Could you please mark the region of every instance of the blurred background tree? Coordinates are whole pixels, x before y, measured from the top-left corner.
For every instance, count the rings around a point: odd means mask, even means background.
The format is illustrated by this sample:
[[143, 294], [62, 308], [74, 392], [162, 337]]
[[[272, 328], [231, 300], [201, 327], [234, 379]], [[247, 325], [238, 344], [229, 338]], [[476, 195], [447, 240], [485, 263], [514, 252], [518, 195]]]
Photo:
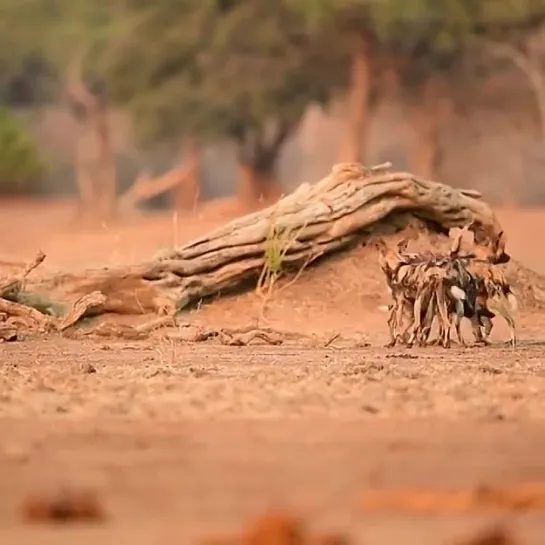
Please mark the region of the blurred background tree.
[[369, 127], [369, 113], [378, 94], [384, 96], [401, 89], [402, 99], [407, 103], [414, 130], [411, 134], [409, 167], [413, 173], [426, 177], [433, 176], [438, 160], [438, 143], [441, 123], [449, 107], [450, 94], [448, 88], [453, 78], [463, 77], [459, 69], [469, 52], [474, 52], [477, 36], [505, 36], [542, 24], [545, 16], [545, 0], [484, 0], [480, 2], [463, 0], [290, 0], [292, 8], [303, 14], [312, 28], [328, 29], [342, 51], [351, 57], [350, 77], [347, 92], [347, 126], [338, 159], [346, 161], [364, 161]]
[[0, 18], [2, 27], [0, 47], [9, 59], [0, 64], [4, 86], [7, 91], [5, 98], [11, 105], [25, 102], [20, 99], [29, 94], [28, 89], [35, 89], [28, 105], [35, 106], [47, 101], [61, 100], [69, 109], [78, 128], [77, 137], [73, 142], [74, 174], [80, 197], [80, 212], [102, 221], [115, 215], [116, 179], [114, 152], [112, 147], [108, 118], [107, 98], [102, 81], [86, 73], [84, 64], [90, 53], [102, 44], [108, 43], [114, 33], [111, 26], [114, 21], [112, 5], [103, 1], [91, 2], [84, 0], [21, 0], [1, 0], [0, 5]]
[[364, 161], [369, 147], [370, 116], [380, 102], [395, 95], [410, 122], [407, 145], [410, 169], [421, 176], [433, 177], [440, 159], [441, 132], [459, 90], [464, 91], [498, 63], [484, 62], [478, 77], [467, 66], [477, 62], [490, 43], [517, 44], [545, 22], [545, 0], [277, 0], [176, 0], [155, 4], [132, 0], [117, 2], [78, 0], [0, 0], [0, 101], [11, 108], [36, 107], [61, 101], [71, 113], [77, 131], [73, 150], [75, 178], [83, 207], [102, 219], [115, 216], [116, 198], [121, 191], [116, 168], [116, 152], [111, 133], [110, 113], [113, 107], [129, 114], [138, 142], [148, 150], [176, 142], [180, 157], [190, 149], [196, 158], [201, 147], [228, 141], [236, 149], [239, 194], [246, 202], [279, 195], [278, 160], [284, 147], [296, 133], [310, 105], [325, 107], [343, 95], [346, 105], [346, 131], [338, 146], [339, 160]]
[[132, 112], [137, 132], [147, 142], [188, 137], [207, 142], [228, 139], [236, 145], [239, 170], [239, 193], [244, 199], [252, 201], [262, 196], [271, 197], [280, 193], [276, 170], [279, 152], [297, 128], [309, 104], [313, 102], [325, 104], [342, 83], [342, 68], [331, 44], [321, 32], [309, 32], [302, 17], [288, 8], [283, 1], [251, 0], [230, 1], [226, 0], [175, 1], [150, 7], [136, 0], [128, 0], [121, 18], [128, 23], [116, 37], [115, 46], [108, 48], [100, 65], [112, 96]]

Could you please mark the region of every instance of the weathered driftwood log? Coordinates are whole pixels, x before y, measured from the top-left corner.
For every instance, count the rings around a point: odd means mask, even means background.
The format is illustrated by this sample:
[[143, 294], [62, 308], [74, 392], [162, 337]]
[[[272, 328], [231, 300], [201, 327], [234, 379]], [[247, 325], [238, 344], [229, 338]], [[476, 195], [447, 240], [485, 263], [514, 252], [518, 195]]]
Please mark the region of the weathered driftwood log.
[[53, 279], [56, 286], [64, 284], [66, 296], [71, 300], [97, 290], [106, 297], [100, 308], [103, 312], [130, 314], [156, 313], [169, 315], [203, 298], [234, 287], [249, 278], [257, 279], [265, 267], [276, 273], [284, 267], [301, 267], [324, 255], [346, 247], [371, 235], [378, 225], [394, 221], [396, 216], [415, 216], [433, 225], [436, 230], [443, 231], [475, 222], [476, 237], [483, 239], [497, 235], [501, 228], [493, 212], [476, 191], [455, 189], [443, 184], [419, 179], [406, 172], [390, 172], [390, 164], [369, 168], [357, 163], [337, 164], [328, 176], [315, 184], [304, 184], [273, 206], [237, 219], [207, 235], [178, 248], [162, 252], [149, 262], [134, 267], [88, 271], [81, 275], [67, 275]]

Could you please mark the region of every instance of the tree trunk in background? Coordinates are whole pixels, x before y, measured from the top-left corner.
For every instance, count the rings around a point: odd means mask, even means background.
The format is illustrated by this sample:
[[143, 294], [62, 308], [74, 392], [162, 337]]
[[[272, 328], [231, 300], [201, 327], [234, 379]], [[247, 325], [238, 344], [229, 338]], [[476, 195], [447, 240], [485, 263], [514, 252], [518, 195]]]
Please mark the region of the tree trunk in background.
[[77, 128], [77, 132], [74, 145], [74, 171], [80, 199], [80, 206], [78, 212], [78, 220], [90, 220], [96, 223], [114, 219], [117, 212], [117, 171], [115, 161], [115, 153], [111, 137], [111, 128], [109, 122], [108, 107], [104, 100], [91, 94], [81, 82], [69, 89], [69, 109]]
[[439, 142], [440, 132], [449, 104], [448, 90], [442, 75], [432, 75], [423, 83], [411, 116], [412, 139], [410, 143], [409, 170], [417, 176], [428, 179], [433, 179], [437, 169], [440, 149]]
[[397, 101], [404, 92], [401, 81], [401, 76], [409, 67], [410, 63], [404, 55], [390, 55], [381, 60], [380, 89], [380, 95], [381, 99], [387, 98], [391, 100]]
[[339, 158], [340, 162], [359, 162], [364, 160], [366, 140], [366, 132], [369, 121], [369, 108], [371, 85], [371, 68], [370, 49], [367, 37], [362, 34], [357, 34], [354, 41], [350, 79], [350, 85], [347, 95], [346, 124], [346, 131]]
[[190, 170], [184, 180], [172, 191], [172, 202], [174, 210], [183, 211], [194, 210], [198, 204], [200, 195], [201, 169], [201, 150], [195, 141], [191, 140], [188, 144], [184, 161], [184, 165], [187, 165]]
[[87, 125], [80, 120], [76, 120], [76, 124], [77, 130], [74, 145], [74, 173], [78, 189], [79, 199], [79, 204], [77, 214], [77, 220], [92, 216], [98, 205], [98, 196], [93, 178], [92, 165], [93, 161], [92, 154], [92, 148], [90, 141], [90, 137]]
[[117, 173], [115, 155], [112, 143], [111, 134], [111, 128], [109, 122], [109, 110], [106, 104], [97, 99], [92, 114], [93, 128], [94, 126], [97, 148], [97, 174], [95, 182], [99, 191], [100, 197], [99, 212], [101, 220], [110, 220], [114, 219], [117, 213]]
[[277, 177], [274, 162], [265, 161], [261, 162], [258, 160], [252, 162], [240, 161], [238, 165], [239, 175], [238, 194], [239, 198], [243, 204], [252, 207], [261, 202], [268, 203], [279, 198], [282, 194], [282, 190], [281, 185]]
[[95, 93], [90, 90], [83, 77], [83, 62], [86, 51], [75, 51], [66, 68], [66, 89], [69, 109], [78, 129], [75, 146], [75, 172], [80, 198], [81, 205], [84, 210], [84, 216], [92, 216], [94, 221], [103, 222], [114, 218], [117, 211], [117, 178], [115, 154], [111, 136], [111, 129], [109, 121], [109, 109], [104, 90], [99, 91], [95, 86]]
[[239, 199], [243, 205], [252, 208], [261, 203], [269, 204], [282, 196], [282, 186], [277, 175], [277, 166], [283, 146], [300, 120], [296, 122], [283, 120], [278, 120], [275, 126], [275, 130], [267, 135], [264, 127], [257, 133], [251, 130], [240, 131], [236, 139], [238, 146], [238, 162], [239, 176], [238, 193]]

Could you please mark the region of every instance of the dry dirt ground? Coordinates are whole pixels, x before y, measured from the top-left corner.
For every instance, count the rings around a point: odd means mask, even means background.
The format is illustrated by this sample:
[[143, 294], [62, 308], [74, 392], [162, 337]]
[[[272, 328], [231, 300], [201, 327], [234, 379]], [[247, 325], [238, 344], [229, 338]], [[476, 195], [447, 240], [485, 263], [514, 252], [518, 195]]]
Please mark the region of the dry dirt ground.
[[[199, 536], [237, 529], [246, 517], [272, 506], [287, 507], [306, 517], [313, 527], [347, 531], [356, 543], [421, 545], [451, 543], [454, 538], [489, 521], [507, 520], [526, 544], [542, 544], [545, 527], [544, 513], [415, 516], [402, 510], [369, 514], [362, 509], [361, 496], [368, 487], [471, 487], [484, 483], [545, 482], [545, 315], [522, 310], [521, 323], [522, 346], [515, 351], [499, 345], [508, 332], [499, 323], [494, 333], [495, 347], [474, 349], [416, 349], [412, 351], [381, 348], [386, 338], [385, 318], [377, 309], [387, 295], [372, 262], [357, 253], [353, 259], [312, 271], [267, 306], [266, 319], [273, 326], [315, 335], [342, 332], [370, 344], [359, 348], [262, 347], [233, 347], [162, 342], [74, 341], [58, 338], [0, 345], [0, 541], [4, 543], [157, 543], [192, 543]], [[181, 218], [155, 216], [93, 231], [70, 226], [72, 210], [68, 203], [0, 203], [0, 266], [4, 270], [44, 249], [49, 269], [73, 270], [138, 261], [164, 247], [192, 238], [227, 220], [234, 212], [230, 202], [209, 204], [195, 216]], [[21, 523], [18, 506], [26, 495], [63, 482], [96, 488], [111, 517], [105, 525], [37, 530]], [[545, 210], [499, 210], [499, 215], [509, 236], [509, 251], [522, 262], [545, 275], [545, 250], [532, 244], [545, 228]], [[261, 313], [261, 302], [253, 293], [216, 301], [190, 313], [189, 319], [208, 325], [250, 324]]]

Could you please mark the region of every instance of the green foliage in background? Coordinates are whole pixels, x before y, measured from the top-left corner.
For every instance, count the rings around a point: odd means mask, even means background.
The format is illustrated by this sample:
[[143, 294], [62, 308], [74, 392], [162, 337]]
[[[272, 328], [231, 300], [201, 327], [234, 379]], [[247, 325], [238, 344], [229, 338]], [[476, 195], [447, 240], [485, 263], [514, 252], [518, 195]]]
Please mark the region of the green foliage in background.
[[510, 32], [545, 23], [545, 0], [331, 0], [288, 0], [292, 8], [300, 12], [312, 26], [334, 25], [338, 28], [348, 31], [364, 33], [373, 43], [377, 52], [410, 59], [409, 67], [426, 77], [442, 68], [448, 69], [454, 60], [461, 60], [464, 54], [474, 43], [477, 36], [489, 36], [505, 40], [510, 38]]
[[287, 8], [284, 1], [252, 0], [174, 0], [168, 3], [145, 3], [138, 0], [127, 0], [122, 18], [125, 24], [106, 51], [99, 66], [106, 79], [111, 95], [132, 112], [143, 141], [180, 138], [185, 135], [206, 139], [230, 139], [238, 145], [240, 154], [253, 161], [259, 155], [263, 161], [291, 134], [311, 102], [327, 103], [332, 93], [340, 87], [343, 69], [335, 52], [335, 43], [319, 32], [309, 32], [303, 17]]
[[132, 115], [136, 131], [144, 143], [181, 142], [185, 135], [204, 140], [230, 140], [236, 143], [240, 159], [271, 166], [285, 140], [295, 131], [309, 103], [327, 104], [334, 95], [346, 89], [353, 36], [359, 32], [371, 41], [373, 58], [402, 59], [403, 77], [420, 81], [440, 70], [449, 70], [466, 52], [477, 36], [509, 39], [510, 31], [545, 21], [545, 0], [177, 0], [150, 2], [131, 0], [116, 3], [109, 0], [0, 0], [0, 101], [3, 84], [20, 74], [29, 58], [38, 57], [51, 66], [57, 80], [59, 98], [65, 89], [69, 67], [82, 58], [87, 81], [104, 83], [110, 98]]
[[[301, 104], [313, 100], [326, 100], [337, 85], [348, 41], [343, 39], [346, 31], [365, 32], [372, 36], [377, 46], [394, 54], [422, 57], [433, 60], [434, 56], [458, 55], [475, 35], [490, 34], [503, 39], [510, 30], [545, 21], [545, 0], [277, 0], [176, 0], [161, 2], [94, 0], [0, 0], [0, 82], [16, 74], [29, 55], [40, 55], [54, 65], [61, 80], [67, 67], [77, 54], [85, 53], [89, 71], [108, 80], [113, 94], [128, 104], [141, 124], [142, 133], [153, 139], [161, 127], [170, 132], [179, 133], [181, 117], [189, 130], [206, 133], [232, 131], [242, 118], [253, 121], [280, 117], [291, 121], [300, 117]], [[235, 124], [226, 109], [238, 111]], [[217, 121], [218, 130], [214, 132], [210, 117]]]
[[45, 164], [31, 136], [22, 123], [6, 108], [0, 108], [0, 193], [5, 194], [23, 193], [35, 189], [37, 181], [46, 173]]

